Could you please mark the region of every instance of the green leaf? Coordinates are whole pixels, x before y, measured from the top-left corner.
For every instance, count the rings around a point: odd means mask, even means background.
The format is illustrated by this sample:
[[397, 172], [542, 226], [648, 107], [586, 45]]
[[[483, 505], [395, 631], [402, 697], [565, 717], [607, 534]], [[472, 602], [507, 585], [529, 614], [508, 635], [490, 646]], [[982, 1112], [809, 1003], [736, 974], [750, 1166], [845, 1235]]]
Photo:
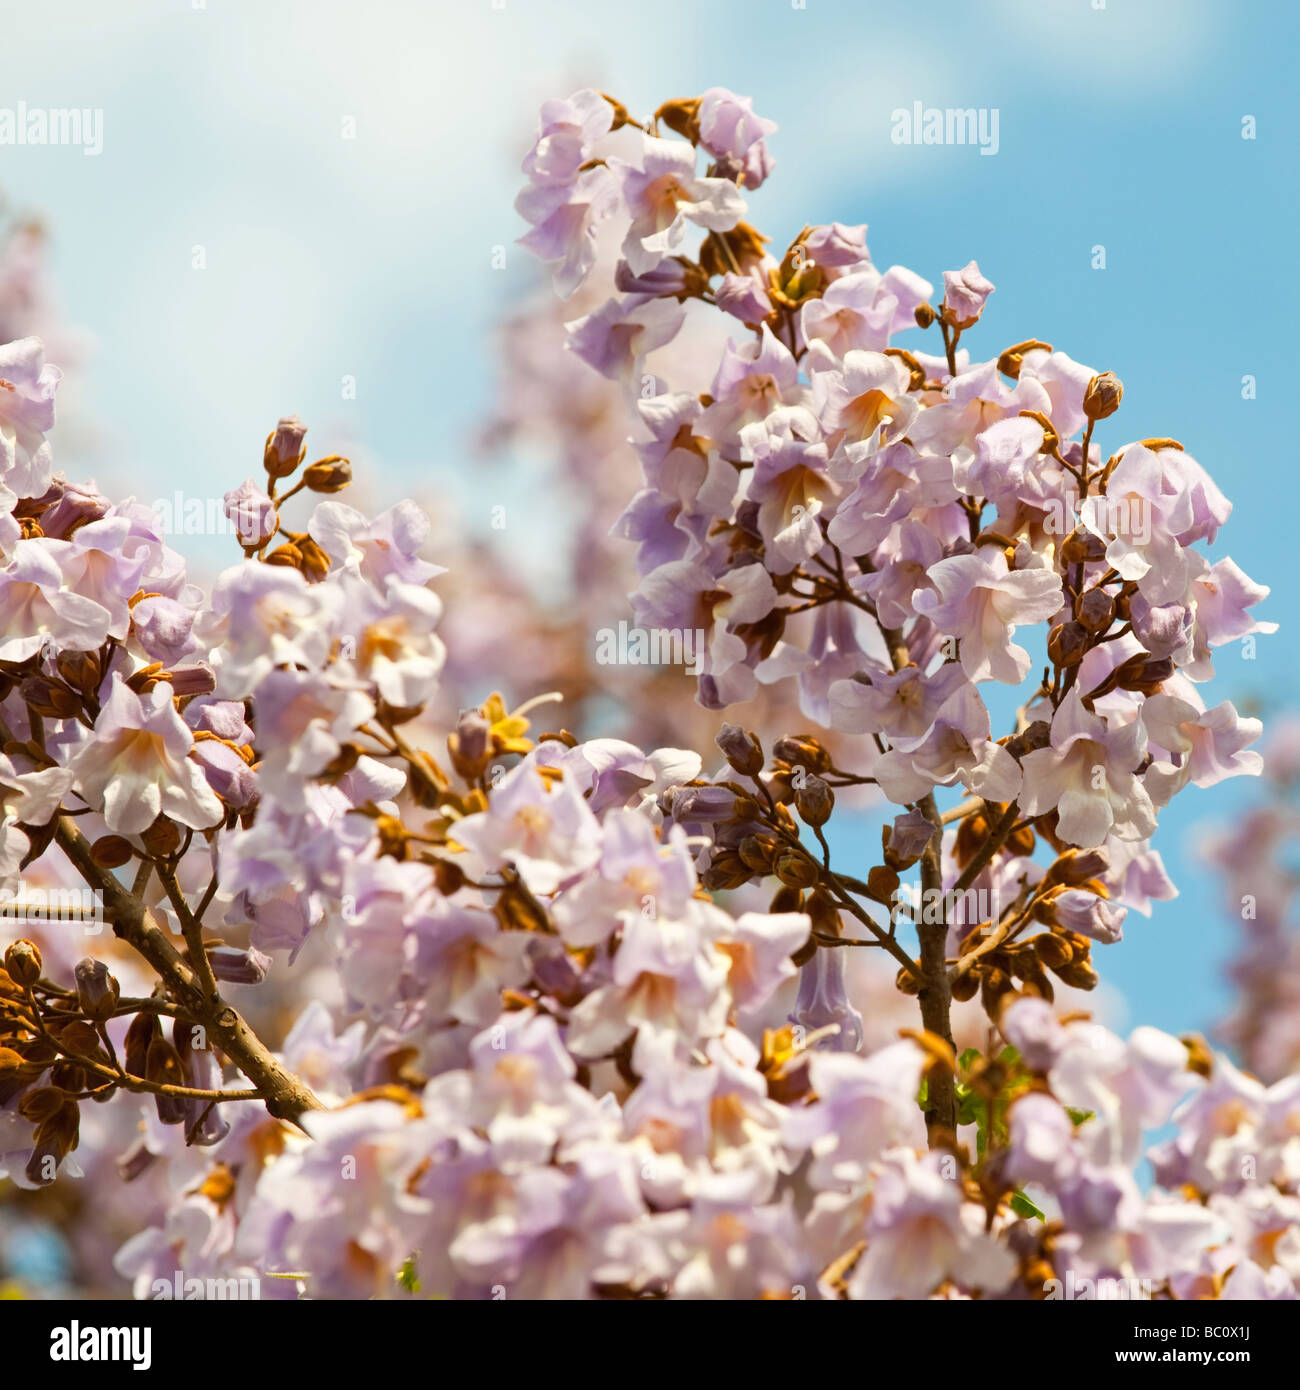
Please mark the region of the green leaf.
[[983, 1123], [986, 1116], [987, 1107], [983, 1096], [967, 1087], [959, 1084], [957, 1088], [958, 1110], [958, 1124]]
[[1013, 1045], [1009, 1045], [998, 1055], [998, 1060], [1008, 1065], [1010, 1065], [1020, 1061], [1020, 1055], [1017, 1049]]
[[397, 1274], [397, 1283], [409, 1293], [418, 1294], [420, 1289], [420, 1281], [416, 1272], [415, 1255], [411, 1255], [404, 1263]]
[[1028, 1219], [1033, 1218], [1044, 1221], [1046, 1220], [1045, 1213], [1041, 1210], [1020, 1190], [1011, 1195], [1010, 1206], [1017, 1215]]
[[962, 1052], [958, 1058], [958, 1067], [963, 1071], [967, 1070], [975, 1061], [979, 1059], [982, 1055], [979, 1049], [974, 1047], [969, 1047]]
[[1095, 1111], [1075, 1108], [1066, 1106], [1066, 1111], [1073, 1124], [1077, 1126], [1082, 1124], [1095, 1116]]

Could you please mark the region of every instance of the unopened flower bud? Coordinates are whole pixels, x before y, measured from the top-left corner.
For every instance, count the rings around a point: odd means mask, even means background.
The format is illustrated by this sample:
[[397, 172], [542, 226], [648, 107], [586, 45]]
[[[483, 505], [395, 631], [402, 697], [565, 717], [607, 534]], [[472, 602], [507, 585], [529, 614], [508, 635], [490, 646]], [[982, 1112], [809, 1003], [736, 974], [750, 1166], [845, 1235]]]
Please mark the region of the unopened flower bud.
[[65, 1099], [55, 1111], [37, 1126], [34, 1138], [37, 1147], [43, 1146], [59, 1159], [77, 1147], [79, 1127], [79, 1107], [75, 1101]]
[[1098, 561], [1104, 558], [1107, 546], [1105, 540], [1084, 528], [1078, 528], [1062, 542], [1061, 551], [1063, 560], [1069, 564], [1079, 564]]
[[118, 982], [102, 961], [89, 957], [80, 960], [73, 969], [80, 1007], [84, 1013], [97, 1022], [105, 1022], [116, 1009], [120, 993]]
[[874, 900], [883, 904], [891, 904], [898, 890], [900, 882], [899, 875], [891, 866], [876, 865], [868, 872], [867, 885], [870, 894]]
[[307, 486], [312, 492], [328, 494], [340, 492], [352, 483], [352, 466], [348, 459], [338, 456], [330, 456], [316, 461], [305, 470], [304, 477]]
[[951, 997], [958, 1002], [966, 1002], [973, 998], [980, 990], [980, 982], [976, 973], [972, 970], [968, 970], [957, 978], [951, 986]]
[[1043, 964], [1051, 969], [1056, 970], [1070, 962], [1073, 957], [1073, 952], [1069, 944], [1061, 935], [1050, 932], [1042, 932], [1033, 938], [1031, 944]]
[[1049, 658], [1056, 666], [1067, 668], [1078, 665], [1082, 660], [1088, 648], [1088, 632], [1079, 622], [1072, 621], [1054, 627], [1048, 635], [1047, 649]]
[[716, 823], [731, 819], [736, 809], [737, 798], [736, 793], [726, 787], [703, 785], [678, 787], [673, 792], [671, 800], [671, 812], [673, 819], [679, 823], [695, 822]]
[[1023, 982], [1026, 993], [1051, 1001], [1054, 997], [1054, 989], [1044, 970], [1042, 960], [1030, 946], [1026, 945], [1014, 953], [1011, 963], [1013, 975]]
[[736, 724], [724, 723], [716, 737], [715, 741], [734, 770], [745, 776], [753, 777], [763, 769], [764, 757], [761, 745], [756, 736]]
[[287, 477], [294, 472], [305, 457], [306, 448], [304, 440], [308, 428], [297, 415], [280, 418], [276, 428], [268, 437], [264, 452], [264, 468], [271, 478]]
[[981, 1004], [991, 1020], [997, 1021], [1001, 1008], [1008, 995], [1014, 992], [1014, 985], [1008, 973], [996, 966], [985, 966], [981, 971]]
[[[172, 1086], [184, 1086], [186, 1082], [184, 1067], [177, 1049], [159, 1034], [151, 1043], [147, 1054], [145, 1072], [146, 1079], [154, 1083]], [[154, 1095], [159, 1121], [166, 1126], [183, 1123], [186, 1116], [185, 1098], [162, 1095]]]
[[303, 566], [303, 556], [297, 546], [291, 543], [285, 543], [269, 553], [264, 559], [265, 563], [275, 565], [294, 568], [301, 571]]
[[215, 980], [237, 984], [260, 984], [265, 978], [271, 964], [271, 958], [253, 947], [243, 949], [222, 945], [206, 947], [206, 952]]
[[739, 887], [750, 880], [753, 876], [752, 872], [744, 863], [738, 854], [730, 851], [725, 851], [715, 856], [711, 863], [701, 876], [701, 883], [708, 892], [723, 891]]
[[148, 1050], [155, 1038], [161, 1037], [161, 1029], [156, 1015], [148, 1012], [135, 1015], [127, 1030], [124, 1047], [124, 1068], [130, 1075], [140, 1077], [145, 1075]]
[[1138, 692], [1147, 695], [1158, 693], [1163, 683], [1171, 678], [1176, 668], [1172, 658], [1157, 658], [1144, 654], [1139, 658], [1133, 658], [1123, 663], [1117, 674], [1117, 684], [1120, 689]]
[[905, 995], [915, 996], [919, 994], [921, 986], [920, 979], [920, 962], [917, 961], [914, 969], [900, 968], [895, 979], [895, 986], [897, 991]]
[[82, 707], [81, 696], [61, 682], [37, 675], [25, 679], [20, 686], [20, 694], [31, 710], [42, 717], [61, 720], [75, 718]]
[[9, 1047], [0, 1046], [0, 1086], [24, 1074], [29, 1065], [27, 1059], [20, 1053]]
[[822, 778], [813, 775], [807, 777], [802, 787], [796, 789], [795, 800], [800, 817], [811, 827], [821, 827], [829, 819], [834, 807], [835, 799], [833, 790]]
[[1106, 419], [1119, 409], [1123, 396], [1124, 389], [1121, 381], [1110, 371], [1093, 376], [1086, 390], [1083, 402], [1083, 411], [1090, 421]]
[[1070, 848], [1058, 856], [1046, 875], [1047, 881], [1075, 886], [1104, 875], [1109, 868], [1109, 853], [1103, 846], [1089, 849]]
[[141, 840], [149, 854], [156, 857], [165, 857], [174, 853], [181, 845], [181, 833], [179, 827], [165, 816], [160, 814], [150, 826], [141, 834]]
[[995, 288], [981, 273], [976, 261], [972, 260], [961, 270], [944, 272], [945, 293], [943, 303], [944, 321], [960, 329], [968, 328], [978, 321], [983, 312], [986, 301]]
[[830, 755], [818, 739], [810, 735], [786, 735], [776, 740], [772, 751], [776, 759], [793, 767], [801, 766], [814, 773], [820, 774], [829, 770], [832, 761]]
[[1062, 966], [1053, 968], [1054, 972], [1063, 983], [1080, 990], [1089, 991], [1096, 988], [1099, 983], [1099, 976], [1089, 961], [1075, 959]]
[[279, 519], [276, 503], [251, 478], [223, 495], [223, 512], [234, 525], [241, 544], [254, 549], [270, 540], [276, 531]]
[[38, 1126], [57, 1113], [64, 1103], [65, 1098], [58, 1087], [43, 1085], [28, 1091], [22, 1098], [18, 1105], [18, 1113], [30, 1123]]
[[93, 693], [99, 686], [102, 676], [102, 668], [97, 654], [92, 652], [63, 651], [58, 654], [56, 665], [59, 673], [67, 683], [85, 694]]
[[788, 850], [779, 855], [774, 864], [774, 872], [782, 883], [792, 887], [805, 888], [813, 886], [818, 880], [819, 876], [816, 866], [807, 857], [792, 850]]
[[885, 863], [894, 870], [906, 870], [919, 860], [933, 836], [935, 827], [921, 811], [912, 811], [894, 818], [892, 826], [882, 826], [882, 840]]
[[21, 939], [10, 944], [5, 953], [4, 964], [6, 972], [15, 983], [24, 987], [29, 987], [37, 983], [42, 974], [42, 958], [38, 947], [31, 940]]
[[466, 882], [465, 871], [454, 861], [438, 858], [433, 867], [435, 887], [442, 896], [451, 896], [462, 888]]
[[775, 892], [770, 903], [768, 910], [770, 914], [782, 914], [802, 910], [803, 896], [800, 890], [793, 886], [782, 884]]
[[771, 836], [749, 835], [740, 842], [737, 851], [743, 863], [756, 873], [768, 873], [772, 872], [773, 854], [777, 842]]
[[67, 1059], [59, 1059], [50, 1069], [49, 1078], [51, 1086], [62, 1091], [75, 1094], [85, 1089], [87, 1080], [85, 1071], [80, 1065]]
[[454, 768], [458, 775], [472, 783], [482, 775], [492, 755], [490, 722], [479, 709], [469, 709], [460, 714], [455, 730], [448, 736], [447, 742], [449, 754]]
[[916, 307], [914, 314], [914, 318], [917, 325], [923, 329], [928, 329], [934, 322], [937, 316], [935, 309], [927, 302], [923, 302]]
[[331, 561], [327, 553], [309, 536], [300, 536], [295, 544], [301, 558], [300, 569], [306, 579], [312, 583], [319, 583], [329, 574]]
[[1114, 600], [1104, 589], [1092, 588], [1079, 595], [1074, 608], [1076, 619], [1087, 632], [1094, 634], [1103, 633], [1109, 628], [1114, 616]]

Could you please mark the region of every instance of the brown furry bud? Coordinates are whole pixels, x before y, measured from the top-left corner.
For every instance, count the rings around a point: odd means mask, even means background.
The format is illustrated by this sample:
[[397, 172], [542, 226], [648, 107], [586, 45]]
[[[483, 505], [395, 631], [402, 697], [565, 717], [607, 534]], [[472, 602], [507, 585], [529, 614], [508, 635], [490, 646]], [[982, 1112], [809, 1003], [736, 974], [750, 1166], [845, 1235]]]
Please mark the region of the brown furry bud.
[[754, 834], [747, 836], [740, 842], [737, 851], [742, 862], [756, 873], [766, 874], [771, 872], [774, 853], [777, 843], [773, 837]]
[[18, 984], [25, 987], [33, 985], [40, 979], [42, 970], [42, 958], [38, 947], [31, 940], [21, 939], [13, 942], [7, 949], [4, 958], [5, 971]]
[[816, 866], [805, 856], [788, 849], [778, 857], [774, 864], [774, 872], [781, 882], [791, 887], [806, 888], [813, 886], [818, 880], [819, 875]]
[[822, 778], [813, 775], [806, 778], [803, 787], [796, 789], [795, 804], [801, 818], [810, 826], [821, 827], [829, 819], [834, 807], [835, 799], [833, 790]]
[[304, 477], [307, 487], [314, 492], [327, 494], [339, 492], [349, 486], [352, 481], [352, 467], [348, 459], [337, 456], [329, 456], [315, 462], [305, 470]]
[[912, 996], [918, 995], [921, 987], [919, 978], [920, 962], [917, 961], [915, 970], [900, 968], [895, 981], [896, 989], [902, 994]]
[[165, 857], [174, 853], [180, 846], [182, 837], [178, 826], [161, 814], [140, 837], [149, 854], [158, 857]]
[[891, 867], [878, 865], [872, 867], [868, 874], [867, 887], [873, 899], [883, 904], [889, 904], [898, 890], [900, 881], [898, 873]]
[[736, 888], [749, 881], [754, 875], [736, 852], [725, 851], [716, 855], [701, 877], [701, 882], [707, 891], [723, 891]]
[[265, 558], [265, 563], [269, 564], [302, 569], [303, 558], [300, 550], [294, 544], [286, 543], [271, 551]]
[[1093, 634], [1104, 633], [1109, 627], [1114, 617], [1114, 601], [1111, 595], [1098, 587], [1083, 592], [1076, 601], [1074, 608], [1075, 618], [1086, 631]]
[[1080, 623], [1072, 621], [1064, 624], [1058, 624], [1049, 632], [1047, 645], [1048, 655], [1053, 664], [1065, 668], [1076, 666], [1081, 662], [1088, 648], [1088, 633]]
[[1077, 564], [1100, 561], [1104, 557], [1107, 546], [1102, 538], [1082, 528], [1077, 528], [1062, 542], [1061, 549], [1062, 558], [1069, 564]]
[[98, 687], [102, 678], [102, 668], [97, 654], [92, 652], [82, 652], [66, 651], [60, 653], [56, 662], [59, 673], [67, 683], [84, 694], [93, 693]]
[[960, 976], [951, 986], [951, 994], [953, 999], [958, 1002], [966, 1002], [973, 998], [980, 988], [980, 982], [976, 973], [972, 970], [968, 970]]
[[764, 765], [764, 754], [760, 743], [756, 736], [736, 724], [724, 723], [714, 741], [723, 753], [732, 769], [745, 776], [753, 777], [761, 771]]
[[76, 717], [82, 706], [81, 697], [67, 685], [43, 676], [31, 676], [21, 683], [19, 692], [30, 709], [42, 717], [62, 720]]
[[1044, 932], [1034, 937], [1031, 943], [1041, 962], [1046, 966], [1054, 970], [1069, 963], [1074, 956], [1069, 944], [1059, 934]]
[[810, 735], [786, 735], [776, 740], [772, 751], [776, 759], [793, 767], [802, 766], [811, 772], [821, 774], [829, 770], [832, 761], [830, 755], [818, 739]]
[[[155, 1083], [176, 1086], [186, 1085], [186, 1077], [182, 1061], [176, 1048], [160, 1035], [150, 1043], [146, 1060], [145, 1078]], [[165, 1125], [179, 1124], [184, 1121], [186, 1114], [185, 1102], [182, 1098], [160, 1095], [154, 1095], [159, 1121]]]
[[311, 583], [319, 583], [328, 575], [330, 568], [330, 560], [328, 554], [309, 536], [302, 536], [295, 544], [301, 559], [300, 568], [305, 578]]
[[1014, 986], [1009, 975], [999, 967], [986, 965], [981, 971], [981, 1001], [985, 1011], [995, 1022], [1006, 997], [1014, 991]]
[[1122, 383], [1112, 372], [1104, 372], [1093, 377], [1086, 390], [1083, 402], [1083, 410], [1088, 419], [1094, 422], [1107, 418], [1118, 410], [1122, 401], [1124, 390]]
[[116, 1009], [120, 993], [118, 982], [103, 962], [91, 957], [85, 957], [73, 968], [80, 1007], [84, 1013], [97, 1022], [104, 1023]]
[[271, 478], [276, 479], [293, 474], [305, 456], [306, 448], [304, 440], [307, 428], [296, 415], [281, 418], [273, 432], [268, 436], [264, 452], [264, 469]]

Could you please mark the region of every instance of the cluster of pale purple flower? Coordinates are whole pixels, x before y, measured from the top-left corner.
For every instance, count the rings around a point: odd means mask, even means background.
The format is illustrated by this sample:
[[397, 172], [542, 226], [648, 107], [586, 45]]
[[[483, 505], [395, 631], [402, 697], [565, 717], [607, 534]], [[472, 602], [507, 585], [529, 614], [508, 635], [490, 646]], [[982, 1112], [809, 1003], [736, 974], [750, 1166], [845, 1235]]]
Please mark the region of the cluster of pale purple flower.
[[[639, 623], [707, 634], [698, 697], [710, 709], [747, 699], [761, 683], [796, 681], [804, 714], [858, 751], [846, 772], [807, 734], [763, 748], [734, 724], [718, 735], [730, 771], [709, 777], [699, 753], [527, 732], [537, 704], [510, 712], [496, 696], [463, 714], [437, 759], [403, 734], [433, 696], [444, 657], [420, 511], [404, 502], [374, 520], [328, 499], [289, 532], [276, 487], [305, 461], [302, 423], [284, 419], [265, 447], [266, 489], [250, 480], [226, 498], [247, 556], [204, 593], [144, 509], [54, 475], [48, 443], [57, 377], [33, 339], [0, 348], [0, 710], [5, 742], [0, 888], [20, 894], [36, 860], [102, 871], [117, 934], [156, 970], [59, 958], [76, 989], [46, 977], [34, 946], [11, 946], [0, 981], [0, 1176], [38, 1185], [107, 1156], [158, 1204], [116, 1259], [140, 1298], [187, 1278], [258, 1276], [262, 1297], [1044, 1298], [1085, 1281], [1130, 1280], [1158, 1297], [1293, 1298], [1300, 1284], [1300, 1080], [1265, 1086], [1198, 1044], [1139, 1027], [1126, 1041], [1083, 1016], [1058, 1016], [1044, 966], [1086, 989], [1088, 944], [1117, 940], [1125, 912], [1174, 892], [1150, 840], [1158, 809], [1180, 788], [1254, 770], [1255, 722], [1200, 700], [1212, 648], [1265, 629], [1246, 612], [1265, 593], [1229, 561], [1202, 558], [1229, 509], [1209, 478], [1172, 440], [1132, 443], [1107, 460], [1091, 449], [1092, 427], [1118, 407], [1119, 384], [1036, 342], [973, 366], [957, 344], [993, 290], [974, 264], [947, 275], [942, 305], [912, 272], [874, 270], [861, 227], [806, 228], [778, 262], [746, 223], [743, 195], [770, 174], [769, 123], [717, 88], [655, 116], [681, 139], [660, 140], [595, 91], [546, 105], [520, 203], [531, 245], [570, 293], [595, 266], [600, 236], [622, 238], [614, 299], [570, 328], [573, 352], [631, 387], [647, 484], [618, 528], [640, 544]], [[848, 915], [902, 962], [899, 987], [920, 997], [925, 1028], [867, 1054], [843, 973]], [[304, 1008], [275, 1057], [253, 1043], [219, 988], [256, 984], [322, 942], [330, 951], [333, 998]], [[836, 788], [869, 786], [902, 809], [865, 884], [804, 847], [791, 807], [820, 842]], [[943, 912], [914, 963], [875, 913], [918, 861], [932, 888], [982, 891], [1006, 913]], [[1046, 675], [1024, 698], [1009, 737], [997, 739], [981, 688], [1022, 685], [1032, 661], [1013, 633], [1048, 624]], [[703, 381], [670, 378], [712, 308], [748, 332]], [[946, 1005], [982, 989], [991, 1024], [987, 1048], [954, 1054]], [[336, 492], [346, 476], [332, 458], [310, 466], [292, 491]], [[894, 333], [938, 324], [943, 356], [891, 348]], [[960, 784], [970, 799], [944, 818], [933, 793]], [[1144, 1154], [1145, 1135], [1173, 1117], [1175, 1136]]]
[[1295, 851], [1300, 839], [1300, 720], [1294, 713], [1271, 723], [1261, 792], [1232, 824], [1217, 826], [1198, 846], [1204, 858], [1221, 875], [1225, 913], [1239, 924], [1237, 949], [1228, 973], [1235, 987], [1232, 1012], [1219, 1029], [1221, 1037], [1254, 1074], [1273, 1082], [1300, 1070], [1300, 924], [1296, 911], [1300, 874]]

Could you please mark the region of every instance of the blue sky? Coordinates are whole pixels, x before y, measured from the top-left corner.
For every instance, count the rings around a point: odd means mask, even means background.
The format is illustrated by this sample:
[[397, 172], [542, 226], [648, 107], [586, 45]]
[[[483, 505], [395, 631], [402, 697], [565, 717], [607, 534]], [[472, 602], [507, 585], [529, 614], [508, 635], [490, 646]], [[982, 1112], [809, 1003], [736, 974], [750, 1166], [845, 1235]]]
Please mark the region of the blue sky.
[[[1218, 548], [1274, 589], [1266, 614], [1285, 625], [1251, 663], [1225, 652], [1213, 695], [1280, 708], [1296, 673], [1289, 619], [1298, 591], [1284, 487], [1293, 466], [1286, 352], [1296, 323], [1297, 105], [1292, 68], [1300, 6], [1220, 0], [930, 0], [920, 30], [907, 6], [841, 0], [659, 0], [652, 6], [567, 0], [389, 0], [371, 4], [245, 0], [47, 0], [0, 49], [0, 105], [102, 108], [104, 151], [0, 147], [0, 184], [14, 209], [42, 212], [54, 233], [55, 263], [69, 318], [94, 330], [85, 404], [105, 436], [85, 466], [114, 490], [137, 478], [140, 494], [215, 494], [256, 468], [261, 439], [280, 413], [301, 413], [319, 450], [363, 446], [383, 500], [458, 479], [465, 525], [480, 527], [504, 480], [471, 473], [466, 443], [491, 392], [491, 329], [526, 271], [512, 246], [504, 273], [491, 268], [491, 251], [521, 233], [511, 202], [539, 100], [592, 83], [619, 95], [635, 113], [714, 84], [753, 94], [759, 111], [778, 121], [776, 177], [753, 199], [754, 219], [781, 241], [807, 221], [867, 221], [874, 260], [938, 276], [974, 257], [998, 287], [976, 352], [1039, 336], [1126, 382], [1121, 432], [1106, 442], [1172, 434], [1209, 468], [1237, 507]], [[1184, 895], [1102, 954], [1103, 972], [1133, 1000], [1133, 1016], [1173, 1029], [1207, 1026], [1223, 1000], [1216, 964], [1233, 943], [1186, 836], [1198, 818], [1227, 813], [1254, 789], [1238, 781], [1211, 794], [1191, 792], [1164, 818], [1160, 843]], [[891, 144], [891, 112], [913, 104], [998, 109], [999, 151]], [[343, 377], [356, 378], [356, 400], [341, 399]], [[1242, 399], [1243, 376], [1256, 378], [1256, 399]]]

